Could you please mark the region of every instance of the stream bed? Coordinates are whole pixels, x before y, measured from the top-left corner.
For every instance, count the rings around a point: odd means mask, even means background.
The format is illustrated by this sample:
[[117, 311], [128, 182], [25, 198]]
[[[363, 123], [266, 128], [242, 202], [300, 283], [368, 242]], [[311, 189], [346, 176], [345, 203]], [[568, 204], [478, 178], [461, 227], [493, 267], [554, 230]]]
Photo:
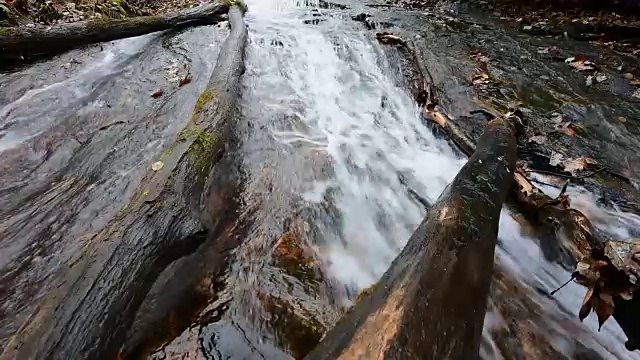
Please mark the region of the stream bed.
[[[176, 321], [171, 309], [163, 309], [159, 321], [134, 325], [129, 345], [135, 355], [155, 358], [284, 359], [303, 356], [356, 298], [358, 293], [378, 281], [425, 215], [425, 203], [433, 203], [464, 164], [465, 157], [426, 126], [395, 62], [363, 25], [350, 19], [365, 10], [379, 20], [378, 27], [396, 26], [413, 33], [440, 92], [442, 105], [453, 118], [463, 118], [480, 106], [468, 81], [473, 65], [468, 56], [469, 49], [490, 36], [486, 25], [478, 37], [438, 26], [429, 14], [399, 10], [372, 10], [359, 3], [345, 3], [341, 6], [285, 0], [250, 0], [246, 16], [249, 36], [236, 129], [239, 139], [229, 156], [243, 178], [238, 223], [228, 231], [239, 239], [222, 260], [215, 254], [221, 251], [204, 243], [195, 253], [171, 265], [155, 284], [150, 296], [181, 283], [208, 287], [210, 295], [196, 304], [186, 294], [194, 289], [176, 290], [176, 299], [187, 298], [182, 321]], [[83, 240], [100, 231], [127, 202], [144, 173], [183, 128], [212, 70], [219, 46], [229, 31], [222, 25], [153, 34], [71, 52], [33, 66], [0, 74], [0, 344], [4, 346], [47, 289], [50, 277], [83, 252]], [[547, 294], [571, 277], [566, 269], [544, 257], [535, 234], [511, 210], [503, 209], [496, 255], [496, 281], [486, 317], [481, 356], [486, 359], [543, 358], [565, 353], [566, 358], [595, 359], [640, 359], [640, 354], [624, 349], [625, 336], [614, 321], [608, 321], [599, 332], [593, 315], [581, 323], [576, 316], [586, 289], [572, 283], [552, 297]], [[501, 62], [497, 69], [501, 77], [514, 79], [514, 92], [531, 87], [530, 102], [523, 105], [535, 112], [558, 108], [553, 100], [570, 96], [579, 84], [556, 65], [517, 64], [526, 50], [537, 46], [501, 31], [494, 46], [484, 42]], [[582, 95], [604, 104], [585, 109], [570, 103], [567, 114], [598, 122], [596, 132], [618, 131], [608, 150], [632, 152], [640, 109], [607, 94], [593, 92]], [[572, 206], [584, 212], [599, 229], [614, 239], [637, 237], [640, 217], [632, 213], [634, 206], [621, 207], [618, 202], [603, 201], [603, 195], [592, 188], [570, 186]], [[310, 266], [303, 271], [289, 271], [280, 254], [289, 233], [306, 249]], [[541, 73], [554, 79], [547, 90], [524, 83], [523, 79]], [[501, 331], [516, 324], [529, 332], [513, 341]], [[621, 111], [629, 123], [605, 124], [611, 111]], [[188, 72], [194, 81], [180, 88], [175, 83]], [[226, 270], [214, 273], [208, 266], [224, 261]], [[166, 94], [155, 100], [149, 94], [162, 87]], [[443, 9], [446, 16], [457, 16], [459, 7]], [[153, 327], [173, 328], [159, 335]], [[560, 190], [543, 186], [552, 197]], [[513, 350], [539, 344], [540, 349]], [[207, 265], [192, 269], [194, 263]]]

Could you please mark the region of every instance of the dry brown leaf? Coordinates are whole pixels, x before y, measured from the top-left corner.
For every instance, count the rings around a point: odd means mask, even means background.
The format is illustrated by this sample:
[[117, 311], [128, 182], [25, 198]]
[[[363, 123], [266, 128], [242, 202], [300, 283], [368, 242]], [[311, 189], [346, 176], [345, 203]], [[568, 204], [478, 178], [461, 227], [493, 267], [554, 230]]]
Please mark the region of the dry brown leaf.
[[590, 314], [590, 313], [592, 309], [590, 302], [588, 302], [584, 304], [580, 308], [578, 316], [581, 322], [582, 321]]
[[[587, 258], [579, 262], [573, 275], [576, 282], [580, 283], [588, 288], [579, 311], [578, 316], [582, 322], [590, 313], [593, 309], [598, 317], [599, 331], [603, 325], [615, 312], [614, 298], [618, 296], [626, 300], [632, 299], [633, 293], [638, 287], [630, 282], [625, 273], [614, 264], [622, 264], [622, 259], [617, 259], [612, 261], [607, 254], [616, 255], [615, 249], [612, 249], [608, 243], [604, 260], [595, 260]], [[633, 248], [634, 243], [623, 243], [626, 249]], [[638, 242], [638, 250], [640, 250], [640, 242]]]
[[586, 170], [590, 165], [595, 165], [598, 163], [594, 159], [587, 157], [583, 156], [575, 159], [568, 159], [559, 163], [563, 166], [564, 170], [570, 173], [575, 176], [578, 172], [582, 170]]
[[490, 59], [488, 56], [484, 55], [480, 52], [476, 52], [472, 54], [471, 53], [470, 57], [472, 60], [480, 62], [487, 63], [491, 60]]
[[447, 119], [444, 115], [439, 112], [432, 112], [432, 117], [434, 121], [444, 128], [448, 127], [447, 126]]
[[561, 132], [565, 134], [570, 136], [574, 136], [576, 135], [575, 126], [570, 122], [563, 122], [561, 123], [555, 127], [556, 131]]
[[180, 79], [178, 86], [181, 87], [188, 84], [192, 82], [192, 78], [190, 74], [187, 74], [184, 78]]
[[595, 302], [596, 304], [592, 305], [595, 309], [598, 319], [599, 327], [599, 331], [607, 320], [613, 315], [614, 311], [614, 307], [599, 299], [592, 296], [592, 302]]
[[601, 291], [599, 294], [600, 300], [613, 307], [614, 307], [613, 297], [611, 294], [604, 292]]
[[161, 97], [164, 93], [163, 89], [159, 88], [160, 89], [156, 89], [151, 95], [152, 98], [157, 98]]
[[397, 36], [387, 32], [384, 32], [380, 33], [376, 33], [376, 38], [380, 43], [388, 45], [404, 45], [405, 41], [401, 38]]
[[520, 191], [524, 192], [527, 196], [529, 196], [533, 194], [534, 190], [534, 188], [532, 184], [527, 180], [526, 175], [522, 169], [518, 167], [514, 173], [514, 177], [516, 181], [520, 187]]
[[489, 82], [489, 74], [485, 72], [480, 72], [472, 77], [472, 84], [475, 85], [485, 84]]
[[597, 69], [596, 65], [592, 62], [586, 59], [584, 56], [579, 55], [575, 57], [566, 58], [565, 62], [574, 68], [578, 71], [586, 71], [597, 70]]
[[590, 300], [593, 295], [594, 291], [595, 288], [593, 286], [588, 288], [582, 303], [583, 306], [589, 303]]

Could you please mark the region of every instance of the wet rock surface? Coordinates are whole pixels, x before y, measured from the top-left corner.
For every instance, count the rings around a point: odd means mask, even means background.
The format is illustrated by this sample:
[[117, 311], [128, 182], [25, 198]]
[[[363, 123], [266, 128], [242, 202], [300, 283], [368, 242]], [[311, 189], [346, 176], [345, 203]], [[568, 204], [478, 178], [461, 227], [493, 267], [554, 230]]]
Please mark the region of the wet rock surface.
[[[301, 86], [293, 90], [307, 94], [299, 82], [263, 81], [267, 70], [289, 80], [299, 75], [286, 72], [286, 62], [299, 54], [288, 53], [298, 39], [288, 28], [252, 38], [248, 50], [270, 48], [253, 56], [277, 59], [265, 69], [248, 68], [243, 80], [241, 110], [237, 118], [238, 145], [227, 153], [222, 163], [243, 181], [229, 205], [229, 215], [217, 239], [202, 239], [189, 253], [166, 268], [149, 288], [121, 349], [122, 357], [181, 358], [302, 358], [336, 322], [363, 285], [340, 282], [340, 273], [354, 270], [330, 255], [334, 241], [348, 243], [359, 234], [334, 235], [336, 230], [359, 220], [344, 212], [341, 200], [346, 190], [334, 185], [321, 192], [315, 188], [341, 176], [340, 162], [346, 162], [359, 180], [375, 174], [374, 163], [358, 168], [359, 152], [342, 143], [346, 161], [328, 152], [322, 134], [314, 133], [306, 104], [284, 95], [259, 106], [263, 93], [287, 93], [279, 87]], [[189, 121], [212, 71], [221, 44], [228, 33], [226, 25], [150, 35], [63, 54], [54, 59], [0, 75], [0, 290], [0, 335], [2, 347], [34, 310], [56, 275], [85, 256], [92, 239], [137, 196], [136, 189], [155, 161], [167, 161], [166, 154]], [[505, 28], [495, 19], [458, 6], [440, 10], [418, 11], [325, 4], [308, 12], [301, 7], [297, 25], [354, 37], [378, 56], [359, 65], [375, 64], [389, 73], [408, 100], [416, 85], [410, 82], [412, 69], [401, 49], [377, 45], [375, 31], [388, 31], [410, 41], [437, 90], [441, 108], [476, 142], [490, 116], [515, 105], [524, 113], [529, 125], [524, 139], [544, 135], [545, 142], [520, 144], [520, 155], [533, 170], [559, 171], [548, 163], [554, 152], [569, 160], [585, 155], [611, 171], [571, 181], [576, 204], [608, 236], [619, 238], [610, 223], [629, 233], [637, 222], [632, 214], [640, 212], [636, 173], [640, 108], [624, 75], [638, 60], [604, 52], [587, 44], [564, 39], [538, 37]], [[557, 277], [566, 274], [554, 265], [530, 269], [512, 266], [513, 258], [546, 256], [550, 263], [563, 262], [552, 245], [540, 252], [541, 235], [523, 220], [519, 229], [499, 236], [497, 263], [481, 353], [484, 358], [580, 358], [634, 358], [618, 349], [624, 340], [619, 333], [605, 329], [602, 336], [576, 322], [577, 307], [565, 305], [573, 300], [545, 295]], [[402, 247], [427, 209], [409, 194], [403, 208], [412, 225], [402, 231], [392, 226], [394, 218], [380, 210], [375, 225], [391, 238], [397, 238], [384, 262], [363, 268], [385, 269]], [[587, 87], [586, 74], [539, 50], [555, 46], [562, 50], [562, 58], [583, 55], [595, 63], [608, 80]], [[428, 189], [409, 172], [402, 175], [402, 191], [433, 202], [443, 188]], [[352, 103], [350, 112], [399, 112], [389, 93], [379, 97], [375, 106]], [[478, 52], [487, 57], [488, 82], [479, 89], [472, 80], [484, 66], [469, 56]], [[348, 59], [357, 59], [358, 53], [337, 39], [329, 40]], [[556, 130], [558, 116], [578, 129], [573, 136]], [[248, 22], [250, 31], [267, 31], [251, 19], [251, 3]], [[188, 73], [194, 80], [179, 88], [178, 84]], [[341, 80], [347, 84], [354, 75], [345, 71]], [[150, 96], [159, 87], [165, 93], [157, 99]], [[397, 185], [386, 178], [381, 181], [388, 189]], [[377, 155], [380, 162], [390, 162], [380, 150]], [[626, 218], [617, 216], [614, 209], [624, 209]], [[374, 67], [363, 70], [373, 77]], [[351, 92], [372, 90], [354, 87]], [[362, 230], [366, 238], [377, 236]]]

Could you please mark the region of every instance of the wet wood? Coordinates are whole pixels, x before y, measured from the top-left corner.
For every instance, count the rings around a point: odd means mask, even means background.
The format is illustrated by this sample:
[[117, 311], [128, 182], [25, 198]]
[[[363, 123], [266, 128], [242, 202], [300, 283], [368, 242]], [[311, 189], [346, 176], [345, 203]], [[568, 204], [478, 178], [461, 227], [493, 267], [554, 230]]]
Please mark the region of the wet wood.
[[78, 46], [115, 40], [128, 37], [133, 37], [177, 27], [215, 24], [226, 19], [226, 15], [229, 8], [228, 3], [213, 3], [177, 12], [170, 12], [162, 15], [138, 17], [120, 20], [104, 19], [85, 21], [48, 26], [0, 28], [0, 59], [28, 57], [62, 52]]
[[402, 251], [382, 278], [324, 338], [321, 343], [307, 358], [312, 359], [462, 359], [477, 358], [494, 264], [494, 255], [501, 207], [511, 188], [516, 158], [516, 136], [520, 123], [514, 119], [501, 118], [489, 122], [473, 155], [434, 205]]
[[157, 171], [150, 170], [137, 189], [137, 194], [104, 229], [87, 240], [84, 250], [63, 268], [52, 284], [51, 289], [28, 320], [24, 322], [6, 348], [0, 359], [81, 359], [114, 358], [124, 341], [129, 327], [145, 296], [160, 273], [174, 260], [191, 253], [207, 239], [215, 238], [225, 224], [227, 204], [233, 192], [220, 192], [215, 189], [233, 189], [235, 178], [232, 169], [221, 168], [219, 162], [233, 139], [232, 121], [239, 90], [239, 78], [243, 71], [244, 50], [247, 36], [241, 8], [233, 7], [228, 11], [232, 29], [221, 50], [207, 89], [198, 101], [192, 120], [182, 132], [176, 142], [167, 149], [163, 167]]

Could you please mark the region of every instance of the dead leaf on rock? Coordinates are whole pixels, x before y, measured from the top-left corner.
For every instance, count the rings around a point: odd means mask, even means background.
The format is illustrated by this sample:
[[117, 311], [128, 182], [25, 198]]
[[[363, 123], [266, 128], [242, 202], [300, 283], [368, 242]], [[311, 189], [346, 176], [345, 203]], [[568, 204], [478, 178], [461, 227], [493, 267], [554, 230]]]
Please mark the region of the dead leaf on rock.
[[595, 77], [596, 82], [599, 83], [603, 82], [607, 80], [607, 76], [606, 75], [597, 73]]
[[632, 97], [640, 99], [640, 88], [638, 89], [637, 89], [632, 93]]
[[557, 46], [553, 46], [551, 47], [547, 47], [541, 48], [543, 47], [538, 48], [538, 53], [543, 54], [548, 54], [554, 56], [559, 56], [562, 54], [562, 50], [556, 47]]
[[180, 80], [178, 86], [181, 87], [188, 84], [192, 82], [192, 78], [190, 74], [187, 74], [186, 76], [181, 79]]
[[596, 64], [588, 60], [583, 56], [579, 55], [580, 56], [572, 57], [565, 59], [565, 63], [566, 63], [574, 68], [578, 71], [588, 71], [597, 70]]
[[478, 52], [473, 53], [469, 56], [472, 60], [484, 63], [488, 63], [490, 60], [491, 59], [487, 56], [478, 51]]
[[598, 164], [597, 161], [591, 158], [583, 156], [578, 158], [572, 159], [568, 159], [559, 163], [563, 166], [564, 170], [570, 173], [575, 176], [578, 172], [582, 170], [586, 170], [590, 165], [594, 165]]
[[164, 90], [160, 88], [158, 89], [156, 89], [151, 95], [152, 98], [157, 98], [161, 97], [164, 93]]
[[570, 122], [563, 122], [558, 125], [556, 125], [555, 130], [559, 132], [561, 132], [569, 136], [575, 136], [576, 134], [575, 127], [576, 129], [575, 125]]
[[489, 75], [485, 73], [481, 73], [481, 74], [474, 75], [472, 79], [472, 83], [475, 85], [487, 83], [488, 81]]
[[634, 75], [630, 73], [626, 73], [622, 76], [626, 79], [630, 80], [634, 79]]
[[387, 32], [384, 32], [380, 33], [376, 33], [376, 38], [380, 43], [388, 45], [405, 45], [405, 41], [401, 38], [397, 36]]
[[534, 135], [536, 136], [531, 136], [528, 140], [529, 143], [536, 143], [541, 145], [545, 143], [547, 139], [546, 136], [542, 135]]
[[165, 164], [161, 161], [157, 161], [151, 165], [151, 167], [153, 171], [157, 171], [161, 169], [164, 165]]

